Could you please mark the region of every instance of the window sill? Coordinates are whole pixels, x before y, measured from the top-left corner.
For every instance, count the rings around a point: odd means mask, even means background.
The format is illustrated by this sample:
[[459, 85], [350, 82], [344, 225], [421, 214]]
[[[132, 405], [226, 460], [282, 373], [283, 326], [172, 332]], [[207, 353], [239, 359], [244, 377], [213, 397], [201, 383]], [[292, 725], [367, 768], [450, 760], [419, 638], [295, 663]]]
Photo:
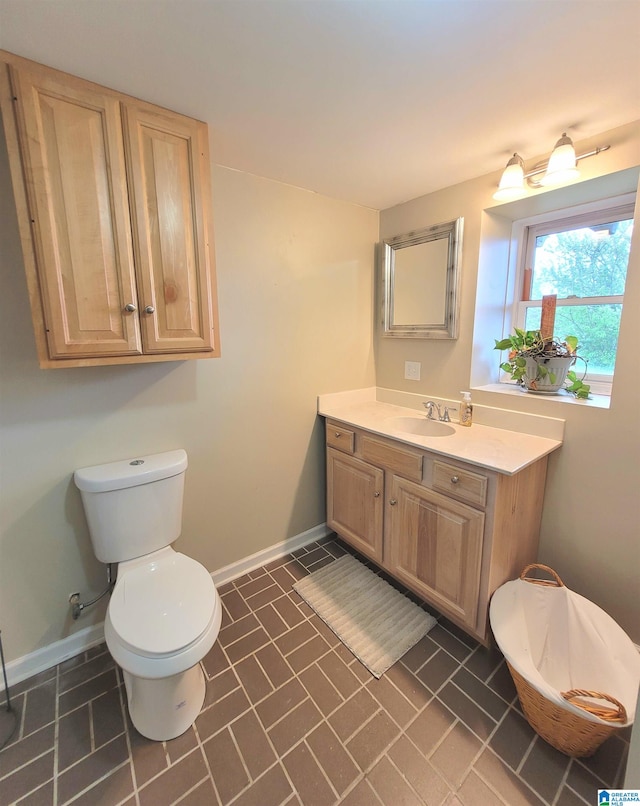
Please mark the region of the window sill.
[[553, 404], [570, 405], [590, 408], [603, 409], [609, 409], [611, 400], [610, 396], [599, 394], [593, 394], [586, 400], [578, 399], [571, 394], [563, 391], [556, 395], [532, 395], [521, 388], [514, 383], [495, 383], [481, 386], [473, 387], [471, 391], [477, 391], [493, 393], [524, 399], [528, 398], [547, 402]]

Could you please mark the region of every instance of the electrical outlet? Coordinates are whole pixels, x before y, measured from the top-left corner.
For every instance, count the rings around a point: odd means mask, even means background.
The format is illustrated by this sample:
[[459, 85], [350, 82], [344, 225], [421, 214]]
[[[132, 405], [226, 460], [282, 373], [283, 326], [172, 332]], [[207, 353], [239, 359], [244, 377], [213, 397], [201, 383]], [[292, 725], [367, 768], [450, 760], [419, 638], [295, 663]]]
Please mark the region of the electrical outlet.
[[419, 381], [421, 373], [421, 363], [419, 362], [405, 361], [405, 371], [404, 375], [405, 379], [407, 379]]

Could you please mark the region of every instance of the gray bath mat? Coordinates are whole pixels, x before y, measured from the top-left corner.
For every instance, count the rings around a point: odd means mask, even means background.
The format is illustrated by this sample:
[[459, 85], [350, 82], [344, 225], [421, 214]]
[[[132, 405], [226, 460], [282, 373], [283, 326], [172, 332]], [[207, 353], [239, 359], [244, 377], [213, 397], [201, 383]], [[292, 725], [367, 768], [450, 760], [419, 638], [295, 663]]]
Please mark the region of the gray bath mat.
[[346, 555], [293, 584], [295, 590], [377, 679], [434, 626], [436, 620], [351, 555]]

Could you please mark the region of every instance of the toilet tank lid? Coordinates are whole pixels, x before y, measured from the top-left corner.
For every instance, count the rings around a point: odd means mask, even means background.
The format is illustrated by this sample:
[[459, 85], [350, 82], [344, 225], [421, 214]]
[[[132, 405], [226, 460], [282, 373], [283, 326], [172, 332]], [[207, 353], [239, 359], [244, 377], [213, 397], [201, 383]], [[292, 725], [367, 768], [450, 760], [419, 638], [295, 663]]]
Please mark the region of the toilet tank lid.
[[133, 458], [100, 465], [87, 467], [76, 470], [74, 474], [74, 480], [77, 487], [82, 491], [95, 493], [112, 491], [141, 485], [178, 475], [187, 469], [187, 454], [183, 449], [172, 451]]

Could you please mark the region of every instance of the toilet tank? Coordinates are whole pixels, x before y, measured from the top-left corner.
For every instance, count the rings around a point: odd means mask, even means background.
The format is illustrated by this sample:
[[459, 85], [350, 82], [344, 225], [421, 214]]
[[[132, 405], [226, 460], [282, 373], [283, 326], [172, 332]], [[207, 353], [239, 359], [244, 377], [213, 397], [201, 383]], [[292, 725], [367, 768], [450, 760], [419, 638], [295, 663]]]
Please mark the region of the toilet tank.
[[182, 449], [78, 469], [74, 475], [75, 484], [80, 490], [96, 558], [105, 563], [121, 562], [145, 555], [171, 544], [179, 537], [181, 530], [184, 477], [187, 466], [187, 453]]

